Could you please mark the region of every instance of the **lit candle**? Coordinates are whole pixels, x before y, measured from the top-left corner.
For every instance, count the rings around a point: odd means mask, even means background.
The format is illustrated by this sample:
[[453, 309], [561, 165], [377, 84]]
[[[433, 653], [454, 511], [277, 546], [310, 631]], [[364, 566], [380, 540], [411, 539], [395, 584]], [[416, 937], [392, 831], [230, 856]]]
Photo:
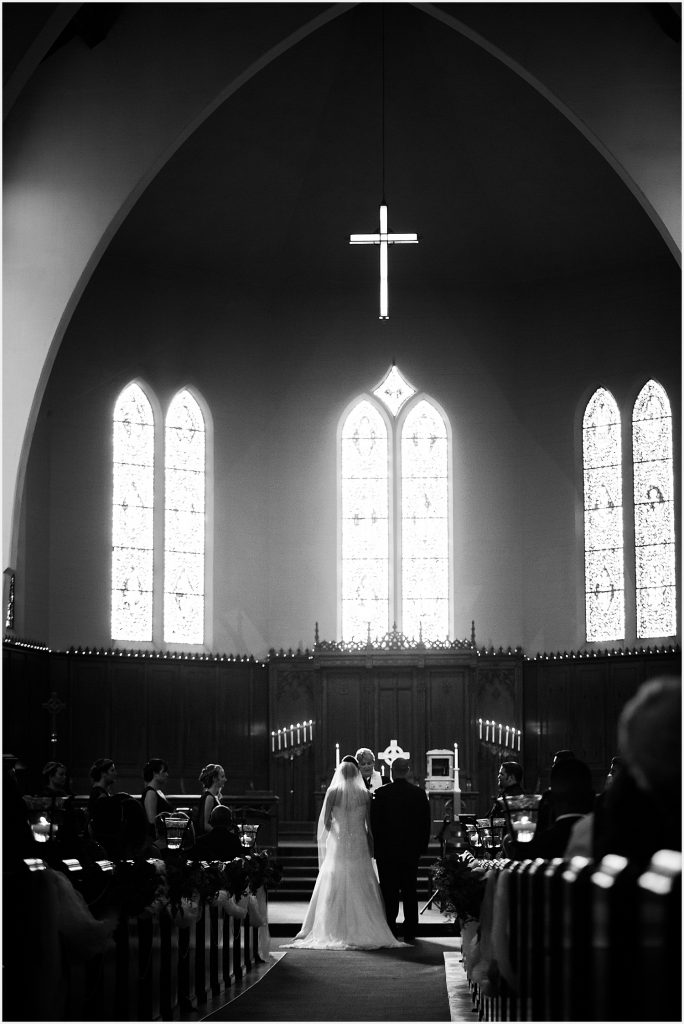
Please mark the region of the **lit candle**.
[[483, 732], [483, 721], [480, 717], [478, 720], [479, 728], [479, 739], [482, 740]]
[[508, 746], [509, 742], [509, 727], [507, 724], [505, 731], [505, 745]]
[[340, 750], [339, 743], [336, 743], [335, 747], [336, 751], [336, 767], [339, 767], [340, 762], [340, 758], [339, 751]]
[[310, 732], [309, 738], [312, 743], [313, 739], [313, 720], [310, 720], [309, 724]]
[[490, 726], [489, 720], [485, 720], [485, 725], [486, 729], [485, 736], [486, 741], [489, 741], [489, 724]]
[[298, 722], [296, 727], [297, 731], [297, 744], [299, 745], [301, 741], [300, 733], [301, 723]]
[[290, 745], [294, 745], [294, 724], [291, 723], [290, 730]]
[[281, 729], [279, 728], [277, 732], [278, 748], [279, 752], [281, 749], [281, 744], [282, 740], [281, 733]]
[[502, 739], [502, 725], [503, 724], [499, 723], [498, 730], [498, 739], [499, 745], [501, 745]]
[[275, 749], [275, 733], [273, 730], [271, 733], [271, 749], [273, 753]]
[[459, 768], [458, 749], [458, 745], [455, 741], [454, 746], [454, 769], [457, 774]]
[[519, 752], [521, 748], [521, 732], [519, 729], [517, 732], [517, 748]]

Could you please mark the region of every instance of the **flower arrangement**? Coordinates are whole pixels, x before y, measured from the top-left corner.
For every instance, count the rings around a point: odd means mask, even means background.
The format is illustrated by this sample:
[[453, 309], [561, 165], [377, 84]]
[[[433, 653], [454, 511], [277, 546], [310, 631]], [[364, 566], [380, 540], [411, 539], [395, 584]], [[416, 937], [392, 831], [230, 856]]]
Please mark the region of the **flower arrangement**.
[[106, 901], [107, 905], [117, 910], [122, 918], [155, 913], [166, 913], [178, 923], [188, 924], [199, 917], [205, 904], [227, 904], [231, 898], [236, 902], [248, 893], [256, 893], [259, 888], [275, 888], [282, 878], [282, 867], [264, 851], [225, 862], [189, 861], [183, 854], [166, 855], [164, 859], [140, 858], [120, 861], [115, 865]]
[[433, 885], [438, 894], [437, 900], [443, 913], [452, 915], [462, 923], [478, 919], [485, 888], [485, 871], [480, 867], [472, 867], [457, 855], [448, 855], [437, 860], [431, 869]]

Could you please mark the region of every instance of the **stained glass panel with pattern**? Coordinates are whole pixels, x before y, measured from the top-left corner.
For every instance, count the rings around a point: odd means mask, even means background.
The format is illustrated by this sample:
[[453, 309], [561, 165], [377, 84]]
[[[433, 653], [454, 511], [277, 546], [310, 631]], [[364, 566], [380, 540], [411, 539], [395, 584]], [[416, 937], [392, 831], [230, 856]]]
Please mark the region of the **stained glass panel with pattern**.
[[632, 436], [634, 471], [634, 514], [635, 536], [637, 637], [642, 638], [674, 635], [676, 631], [676, 584], [672, 421], [669, 401], [665, 390], [655, 380], [649, 380], [635, 401], [632, 423]]
[[113, 494], [112, 517], [112, 598], [111, 631], [112, 639], [143, 642], [152, 640], [153, 616], [153, 504], [154, 482], [154, 419], [151, 404], [138, 384], [132, 383], [123, 389], [116, 404], [113, 417]]
[[167, 415], [165, 437], [165, 513], [164, 554], [164, 642], [199, 644], [204, 642], [205, 554], [206, 437], [204, 419], [199, 405], [189, 391], [183, 390], [173, 399]]
[[387, 429], [381, 415], [368, 400], [362, 400], [348, 413], [341, 432], [340, 470], [341, 488], [341, 638], [348, 641], [366, 639], [369, 628], [372, 638], [383, 636], [389, 629], [389, 459]]
[[402, 632], [409, 637], [440, 640], [448, 638], [449, 624], [448, 437], [445, 423], [436, 408], [423, 398], [411, 409], [404, 422], [401, 439], [401, 567], [402, 593]]
[[605, 388], [599, 388], [590, 399], [585, 411], [583, 422], [584, 515], [586, 638], [589, 642], [622, 639], [625, 634], [624, 593], [624, 572], [621, 437], [620, 415], [614, 398]]

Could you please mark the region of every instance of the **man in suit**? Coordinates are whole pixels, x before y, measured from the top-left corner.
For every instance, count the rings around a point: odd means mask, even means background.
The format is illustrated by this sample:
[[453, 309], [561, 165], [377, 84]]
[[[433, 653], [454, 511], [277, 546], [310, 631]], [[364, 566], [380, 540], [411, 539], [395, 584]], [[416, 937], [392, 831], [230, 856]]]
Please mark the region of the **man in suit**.
[[[497, 777], [497, 786], [500, 794], [504, 794], [508, 797], [523, 795], [522, 783], [523, 775], [523, 767], [516, 761], [506, 761], [501, 763]], [[505, 816], [504, 804], [500, 795], [494, 802], [487, 816], [491, 818], [501, 818]]]
[[367, 789], [373, 794], [386, 782], [380, 772], [375, 769], [375, 756], [369, 748], [365, 747], [360, 747], [356, 753], [356, 760], [361, 774]]
[[428, 798], [423, 790], [408, 781], [410, 762], [407, 757], [397, 757], [392, 763], [392, 783], [377, 789], [371, 806], [371, 827], [374, 839], [374, 850], [387, 921], [393, 933], [397, 934], [397, 919], [400, 897], [403, 903], [404, 919], [403, 939], [409, 943], [415, 940], [418, 928], [417, 872], [420, 856], [427, 849], [431, 828], [431, 816]]

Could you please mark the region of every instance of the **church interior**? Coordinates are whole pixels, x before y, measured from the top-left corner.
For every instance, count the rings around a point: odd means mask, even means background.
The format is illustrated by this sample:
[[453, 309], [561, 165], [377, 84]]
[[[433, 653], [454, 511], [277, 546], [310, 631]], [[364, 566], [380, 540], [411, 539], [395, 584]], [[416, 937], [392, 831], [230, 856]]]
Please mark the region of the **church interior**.
[[618, 745], [622, 709], [649, 679], [681, 677], [681, 9], [666, 3], [199, 3], [45, 4], [3, 3], [4, 120], [3, 541], [3, 782], [38, 795], [46, 762], [64, 763], [72, 793], [85, 802], [97, 758], [114, 759], [118, 791], [140, 795], [146, 761], [164, 758], [176, 807], [197, 799], [204, 764], [224, 766], [226, 802], [262, 811], [262, 840], [313, 835], [325, 789], [341, 757], [367, 745], [388, 777], [394, 752], [410, 755], [414, 783], [426, 789], [437, 828], [449, 799], [466, 816], [482, 820], [495, 800], [500, 762], [520, 762], [525, 794], [545, 792], [555, 751], [570, 750], [589, 767], [598, 794]]

